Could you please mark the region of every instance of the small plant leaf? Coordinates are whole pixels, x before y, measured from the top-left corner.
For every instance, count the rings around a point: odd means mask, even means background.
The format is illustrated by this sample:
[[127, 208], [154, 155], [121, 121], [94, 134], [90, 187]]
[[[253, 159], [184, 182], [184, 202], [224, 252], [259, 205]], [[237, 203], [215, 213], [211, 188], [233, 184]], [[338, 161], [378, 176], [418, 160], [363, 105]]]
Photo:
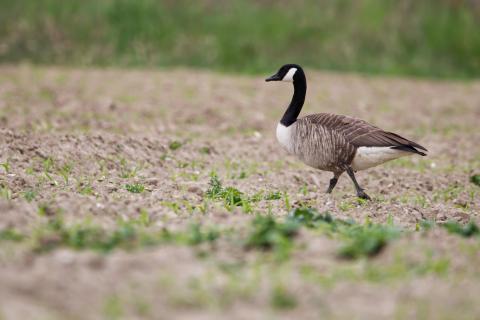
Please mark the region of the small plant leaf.
[[470, 177], [470, 182], [471, 182], [476, 185], [479, 186], [480, 186], [480, 174], [475, 174]]
[[457, 234], [462, 236], [465, 237], [469, 237], [480, 234], [480, 230], [478, 226], [472, 221], [471, 221], [465, 225], [463, 225], [457, 222], [453, 221], [449, 221], [441, 225], [450, 233]]
[[173, 151], [174, 151], [178, 149], [182, 146], [182, 143], [178, 141], [172, 141], [169, 145], [169, 149]]
[[126, 184], [125, 187], [126, 190], [132, 193], [142, 193], [144, 191], [145, 187], [141, 184]]

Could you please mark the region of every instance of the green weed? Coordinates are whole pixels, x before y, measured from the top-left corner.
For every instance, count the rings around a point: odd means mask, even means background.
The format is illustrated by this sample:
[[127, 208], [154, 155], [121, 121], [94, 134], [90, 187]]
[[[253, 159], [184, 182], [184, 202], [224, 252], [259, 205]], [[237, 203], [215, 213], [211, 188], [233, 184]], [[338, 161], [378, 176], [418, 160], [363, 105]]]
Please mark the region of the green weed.
[[52, 175], [55, 164], [54, 159], [50, 157], [48, 157], [42, 161], [43, 167], [43, 173], [46, 179], [53, 185], [57, 186], [59, 184], [58, 183], [54, 178]]
[[190, 245], [197, 245], [205, 242], [212, 243], [216, 241], [219, 238], [220, 234], [217, 230], [212, 228], [204, 230], [201, 225], [197, 224], [192, 224], [186, 234], [187, 235], [186, 239], [186, 243]]
[[0, 185], [0, 197], [5, 199], [7, 200], [11, 200], [12, 198], [12, 192], [10, 188], [8, 186], [4, 185]]
[[212, 243], [216, 241], [220, 235], [220, 232], [213, 228], [207, 228], [197, 224], [192, 224], [187, 230], [183, 231], [172, 232], [167, 229], [163, 229], [159, 231], [149, 231], [144, 227], [145, 223], [144, 218], [125, 221], [118, 221], [117, 225], [112, 229], [106, 229], [87, 221], [76, 223], [68, 226], [64, 221], [61, 215], [56, 214], [50, 218], [48, 222], [38, 227], [33, 234], [34, 251], [41, 253], [49, 251], [59, 247], [66, 247], [78, 250], [92, 250], [100, 252], [107, 253], [115, 249], [133, 250], [147, 246], [158, 245], [164, 243], [173, 243], [187, 245], [197, 245], [205, 242]]
[[289, 213], [288, 218], [308, 227], [317, 229], [339, 238], [344, 243], [338, 252], [340, 256], [346, 258], [355, 259], [364, 256], [374, 256], [382, 250], [390, 240], [394, 239], [399, 236], [400, 230], [391, 225], [387, 225], [373, 224], [369, 222], [362, 224], [358, 224], [351, 221], [346, 221], [334, 218], [328, 213], [320, 214], [315, 209], [309, 208], [296, 208]]
[[182, 148], [182, 143], [178, 141], [172, 141], [169, 145], [169, 149], [173, 151], [174, 151], [180, 148], [181, 146]]
[[80, 194], [85, 195], [93, 195], [94, 193], [93, 187], [89, 185], [86, 185], [82, 187], [79, 191]]
[[0, 166], [4, 168], [5, 172], [6, 174], [7, 172], [7, 174], [11, 172], [11, 165], [9, 161], [7, 160], [6, 162], [2, 163], [0, 163]]
[[308, 185], [305, 184], [300, 188], [299, 192], [305, 196], [308, 194]]
[[145, 187], [141, 184], [136, 183], [134, 184], [126, 184], [125, 187], [126, 190], [132, 193], [142, 193], [145, 189]]
[[210, 186], [206, 193], [207, 196], [214, 199], [222, 196], [223, 188], [221, 182], [216, 174], [212, 173], [210, 179], [209, 186]]
[[77, 180], [77, 189], [80, 194], [85, 195], [92, 195], [94, 194], [94, 190], [89, 181], [85, 180], [83, 181]]
[[252, 222], [245, 244], [247, 248], [256, 248], [266, 250], [273, 249], [279, 259], [283, 259], [287, 258], [293, 245], [292, 240], [299, 230], [300, 224], [292, 220], [287, 220], [284, 222], [279, 222], [270, 216], [262, 216], [258, 215]]
[[343, 235], [346, 238], [345, 243], [340, 249], [339, 253], [342, 258], [354, 259], [365, 256], [371, 257], [377, 254], [386, 246], [389, 241], [398, 237], [400, 232], [399, 229], [387, 226], [372, 224], [368, 224], [364, 225], [354, 225], [346, 230]]
[[171, 201], [162, 201], [160, 204], [165, 207], [166, 207], [170, 209], [176, 214], [180, 214], [181, 212], [181, 207], [179, 203]]
[[275, 192], [270, 192], [265, 195], [264, 198], [266, 200], [280, 200], [282, 197], [282, 193], [281, 193], [277, 191], [273, 191]]
[[15, 230], [16, 229], [11, 228], [7, 228], [7, 229], [0, 230], [0, 241], [12, 241], [17, 242], [21, 241], [25, 239], [25, 236]]
[[[301, 208], [297, 208], [289, 212], [288, 217], [289, 219], [294, 220], [302, 224], [307, 226], [312, 227], [314, 226], [314, 222], [320, 219], [323, 219], [319, 216], [317, 211], [311, 208], [307, 208], [303, 207]], [[333, 220], [330, 215], [326, 216], [323, 220], [324, 220], [328, 222], [333, 221]]]
[[34, 200], [37, 194], [36, 193], [34, 190], [28, 190], [23, 193], [23, 196], [27, 202], [30, 202]]
[[480, 176], [479, 174], [475, 174], [470, 177], [470, 182], [478, 186], [480, 186]]
[[30, 166], [31, 167], [27, 167], [25, 170], [25, 173], [29, 175], [34, 175], [35, 173], [35, 172], [34, 168]]
[[54, 159], [50, 157], [47, 157], [47, 158], [43, 160], [43, 168], [44, 172], [45, 172], [49, 173], [53, 171], [54, 165]]
[[438, 226], [445, 228], [449, 233], [455, 234], [459, 235], [463, 237], [470, 237], [480, 235], [480, 229], [474, 221], [470, 221], [466, 224], [461, 224], [455, 221], [448, 221], [442, 224], [437, 224], [433, 221], [428, 220], [424, 220], [417, 224], [416, 229], [417, 231], [422, 230], [428, 231]]
[[109, 320], [115, 320], [122, 319], [124, 316], [125, 311], [124, 310], [123, 305], [124, 305], [120, 299], [117, 295], [110, 295], [106, 300], [103, 307], [103, 311], [106, 319]]
[[444, 202], [448, 202], [453, 200], [457, 198], [463, 190], [463, 187], [455, 184], [447, 187], [443, 189], [435, 191], [433, 196], [433, 200], [435, 201], [439, 201], [440, 200]]
[[56, 209], [52, 208], [49, 204], [45, 203], [42, 203], [38, 205], [38, 209], [37, 214], [42, 217], [47, 217], [56, 215], [58, 213]]
[[344, 200], [346, 201], [341, 201], [338, 206], [341, 211], [348, 211], [355, 208], [355, 205], [348, 200]]
[[140, 317], [147, 318], [151, 317], [152, 313], [152, 306], [142, 297], [134, 297], [133, 302], [132, 301], [133, 305], [135, 311]]
[[476, 222], [471, 221], [465, 225], [463, 225], [457, 222], [451, 221], [450, 221], [440, 225], [443, 227], [449, 232], [455, 234], [457, 234], [464, 237], [469, 237], [473, 236], [478, 235], [480, 234], [480, 230], [479, 227], [474, 223]]
[[276, 309], [285, 310], [292, 309], [296, 307], [297, 303], [295, 296], [293, 294], [289, 293], [285, 286], [281, 285], [276, 285], [273, 289], [271, 295], [271, 305]]
[[339, 219], [334, 218], [327, 212], [320, 214], [316, 209], [307, 207], [299, 207], [301, 208], [296, 208], [290, 211], [287, 218], [295, 221], [310, 228], [314, 228], [321, 229], [330, 233], [338, 231], [341, 226], [348, 227], [353, 225], [355, 223], [352, 221], [346, 221]]
[[120, 161], [120, 177], [127, 179], [136, 177], [136, 176], [141, 168], [142, 167], [136, 166], [129, 166], [126, 160], [122, 158]]
[[145, 209], [141, 209], [138, 217], [136, 220], [137, 223], [141, 226], [145, 227], [149, 227], [150, 226], [152, 222], [148, 213]]
[[418, 231], [423, 230], [428, 231], [435, 227], [435, 221], [427, 220], [423, 220], [416, 224], [416, 231]]
[[62, 177], [64, 181], [65, 185], [68, 185], [69, 181], [69, 175], [71, 174], [73, 167], [71, 164], [65, 164], [59, 169], [59, 173]]
[[249, 197], [239, 190], [233, 187], [223, 187], [221, 182], [216, 174], [212, 174], [210, 179], [209, 188], [206, 192], [206, 196], [211, 199], [223, 200], [227, 207], [238, 206], [242, 206], [246, 212], [251, 212], [250, 200]]
[[284, 204], [287, 211], [290, 211], [291, 210], [291, 206], [289, 196], [287, 192], [285, 191], [283, 194]]
[[208, 155], [211, 154], [212, 151], [210, 147], [201, 147], [199, 150], [200, 153]]

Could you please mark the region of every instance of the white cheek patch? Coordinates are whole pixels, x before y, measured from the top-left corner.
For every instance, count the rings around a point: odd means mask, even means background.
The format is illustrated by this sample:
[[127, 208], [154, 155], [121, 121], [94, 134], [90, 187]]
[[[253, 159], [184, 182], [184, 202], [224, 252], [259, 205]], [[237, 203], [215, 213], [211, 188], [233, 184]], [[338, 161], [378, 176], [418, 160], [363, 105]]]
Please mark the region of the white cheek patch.
[[283, 78], [282, 81], [291, 82], [293, 82], [293, 77], [297, 70], [297, 68], [290, 68], [289, 70]]

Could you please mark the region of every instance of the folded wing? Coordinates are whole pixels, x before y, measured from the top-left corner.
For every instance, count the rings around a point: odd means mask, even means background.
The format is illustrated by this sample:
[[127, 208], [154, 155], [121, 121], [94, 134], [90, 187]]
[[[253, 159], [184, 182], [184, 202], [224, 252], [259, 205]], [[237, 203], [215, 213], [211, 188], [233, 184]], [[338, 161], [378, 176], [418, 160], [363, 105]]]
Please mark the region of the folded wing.
[[418, 154], [423, 156], [427, 155], [422, 151], [428, 151], [426, 148], [395, 133], [385, 131], [362, 120], [346, 116], [323, 113], [306, 116], [309, 121], [335, 131], [344, 136], [347, 141], [357, 147], [390, 147], [390, 148]]

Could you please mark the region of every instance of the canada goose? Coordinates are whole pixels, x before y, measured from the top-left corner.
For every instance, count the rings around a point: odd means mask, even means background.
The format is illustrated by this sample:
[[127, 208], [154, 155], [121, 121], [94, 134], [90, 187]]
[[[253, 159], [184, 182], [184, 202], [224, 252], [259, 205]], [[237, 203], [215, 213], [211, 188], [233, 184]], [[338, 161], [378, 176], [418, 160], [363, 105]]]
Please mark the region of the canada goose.
[[277, 140], [288, 152], [296, 156], [306, 164], [317, 169], [333, 172], [334, 176], [330, 181], [327, 193], [331, 193], [335, 186], [341, 174], [346, 171], [354, 184], [358, 197], [365, 199], [370, 199], [356, 180], [354, 172], [370, 168], [391, 160], [404, 156], [415, 154], [425, 156], [426, 154], [419, 150], [428, 151], [423, 146], [402, 137], [394, 133], [385, 131], [362, 120], [346, 116], [324, 113], [313, 114], [298, 119], [305, 100], [307, 85], [303, 69], [298, 64], [286, 64], [276, 73], [265, 81], [282, 81], [293, 82], [294, 90], [291, 102], [277, 126], [276, 133]]

